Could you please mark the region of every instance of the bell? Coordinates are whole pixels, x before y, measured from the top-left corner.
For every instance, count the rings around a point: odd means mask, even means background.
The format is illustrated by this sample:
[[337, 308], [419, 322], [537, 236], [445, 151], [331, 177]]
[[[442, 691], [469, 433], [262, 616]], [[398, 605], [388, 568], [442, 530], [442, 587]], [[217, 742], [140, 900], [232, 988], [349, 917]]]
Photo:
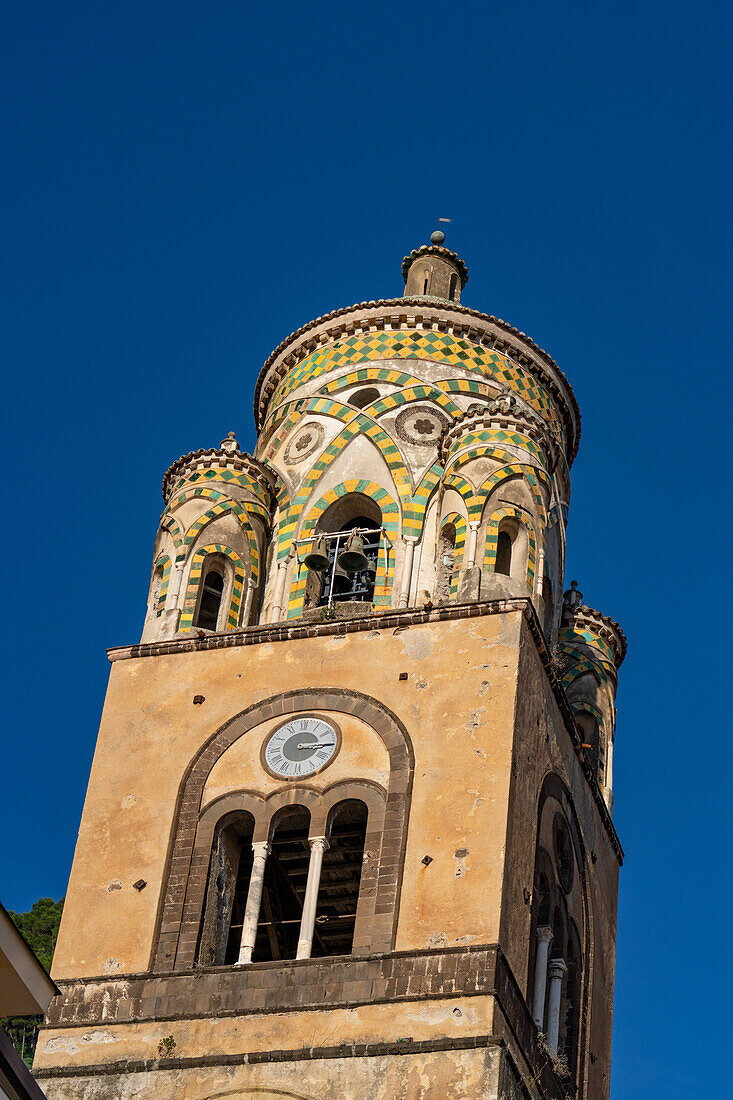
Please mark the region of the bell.
[[325, 540], [322, 535], [313, 546], [308, 554], [304, 557], [304, 563], [308, 569], [311, 569], [317, 572], [323, 572], [327, 570], [329, 566], [329, 561], [325, 546]]
[[356, 574], [365, 571], [369, 565], [369, 560], [363, 552], [364, 544], [364, 540], [353, 531], [347, 542], [345, 549], [338, 557], [337, 562], [340, 568], [350, 574]]

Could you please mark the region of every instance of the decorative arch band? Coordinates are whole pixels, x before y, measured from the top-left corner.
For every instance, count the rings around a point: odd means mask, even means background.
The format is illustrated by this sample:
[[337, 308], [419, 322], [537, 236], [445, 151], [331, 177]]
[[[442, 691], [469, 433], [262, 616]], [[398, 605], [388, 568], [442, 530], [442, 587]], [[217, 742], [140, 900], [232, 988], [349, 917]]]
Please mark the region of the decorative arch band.
[[231, 598], [226, 629], [235, 629], [239, 624], [239, 617], [242, 600], [245, 572], [241, 558], [230, 548], [221, 544], [210, 544], [197, 550], [194, 555], [189, 576], [187, 591], [179, 629], [183, 632], [192, 629], [205, 560], [209, 555], [223, 555], [232, 562], [234, 571]]
[[529, 591], [533, 591], [536, 562], [536, 540], [531, 517], [523, 510], [514, 506], [505, 506], [492, 513], [487, 522], [486, 542], [484, 558], [484, 569], [493, 573], [495, 567], [497, 554], [499, 532], [502, 519], [507, 518], [512, 518], [518, 521], [527, 531], [528, 545], [526, 579]]
[[458, 589], [458, 571], [463, 559], [467, 529], [466, 518], [453, 510], [442, 519], [440, 532], [441, 536], [447, 525], [452, 524], [456, 530], [456, 535], [453, 553], [453, 565], [451, 583], [451, 597], [456, 596]]
[[[376, 483], [366, 479], [354, 479], [340, 484], [327, 492], [310, 510], [301, 527], [301, 537], [309, 537], [314, 531], [318, 521], [328, 507], [346, 495], [359, 493], [373, 500], [380, 507], [386, 538], [381, 536], [373, 602], [378, 606], [389, 606], [394, 564], [394, 547], [399, 525], [399, 507], [387, 491]], [[291, 586], [287, 619], [297, 618], [302, 614], [307, 574], [307, 569], [299, 565]]]

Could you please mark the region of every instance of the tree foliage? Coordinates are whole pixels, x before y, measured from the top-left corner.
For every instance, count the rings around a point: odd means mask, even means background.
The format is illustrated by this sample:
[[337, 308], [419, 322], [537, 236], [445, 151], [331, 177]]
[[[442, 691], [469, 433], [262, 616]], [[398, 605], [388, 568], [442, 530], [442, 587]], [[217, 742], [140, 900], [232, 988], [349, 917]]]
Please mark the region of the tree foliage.
[[[64, 900], [54, 901], [50, 898], [41, 898], [33, 904], [29, 912], [20, 914], [9, 911], [9, 915], [25, 940], [45, 970], [49, 973], [51, 965], [60, 923]], [[43, 1016], [8, 1017], [0, 1021], [18, 1052], [29, 1067], [33, 1059], [39, 1026], [42, 1021]]]

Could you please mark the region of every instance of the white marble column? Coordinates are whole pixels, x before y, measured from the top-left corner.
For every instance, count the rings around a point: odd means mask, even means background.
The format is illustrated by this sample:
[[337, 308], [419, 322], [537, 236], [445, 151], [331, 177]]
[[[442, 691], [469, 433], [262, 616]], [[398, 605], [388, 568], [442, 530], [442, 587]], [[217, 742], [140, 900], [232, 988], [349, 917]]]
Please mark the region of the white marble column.
[[398, 608], [404, 608], [408, 607], [412, 575], [412, 570], [414, 551], [418, 539], [408, 538], [404, 540], [405, 544], [405, 552], [403, 564], [402, 575], [401, 588], [398, 601]]
[[554, 935], [550, 927], [542, 926], [536, 929], [536, 952], [533, 994], [533, 1019], [539, 1031], [543, 1031], [549, 948]]
[[612, 812], [613, 806], [613, 757], [614, 745], [613, 738], [609, 737], [607, 741], [606, 750], [605, 782], [604, 791], [604, 795], [606, 803], [610, 812]]
[[325, 836], [308, 838], [311, 851], [304, 903], [296, 955], [296, 959], [306, 959], [311, 957], [322, 864], [325, 850], [329, 847], [329, 843]]
[[547, 1042], [548, 1048], [552, 1057], [556, 1057], [558, 1049], [560, 1026], [560, 1015], [562, 996], [562, 987], [567, 968], [566, 964], [563, 959], [552, 959], [549, 964], [549, 970], [550, 986], [548, 1004]]
[[166, 610], [171, 610], [176, 609], [179, 605], [179, 598], [181, 590], [185, 561], [181, 561], [175, 563], [173, 576], [169, 588], [166, 604]]
[[270, 622], [275, 623], [281, 620], [283, 609], [284, 595], [286, 588], [286, 581], [289, 562], [289, 558], [284, 558], [277, 563], [277, 571], [275, 579], [275, 588], [272, 606], [270, 616]]
[[467, 553], [467, 568], [473, 568], [476, 563], [476, 557], [478, 534], [480, 524], [476, 521], [469, 522], [469, 531]]
[[253, 842], [252, 847], [254, 853], [247, 898], [239, 953], [237, 965], [244, 965], [251, 962], [257, 934], [264, 881], [266, 862], [271, 850], [270, 844], [266, 842]]
[[256, 587], [255, 583], [250, 576], [247, 580], [247, 592], [241, 617], [240, 625], [244, 626], [248, 625], [254, 594]]

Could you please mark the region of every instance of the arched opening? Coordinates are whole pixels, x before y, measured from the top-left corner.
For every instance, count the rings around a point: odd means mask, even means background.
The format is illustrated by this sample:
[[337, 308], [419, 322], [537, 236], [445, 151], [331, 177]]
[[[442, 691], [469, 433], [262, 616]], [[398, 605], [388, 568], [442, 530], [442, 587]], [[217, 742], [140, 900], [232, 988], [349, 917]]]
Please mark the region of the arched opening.
[[244, 911], [252, 865], [252, 840], [254, 820], [251, 814], [239, 812], [225, 816], [218, 824], [215, 831], [209, 867], [204, 914], [198, 948], [198, 960], [201, 965], [222, 965], [236, 961], [242, 930]]
[[452, 273], [450, 277], [449, 288], [449, 296], [450, 300], [454, 301], [456, 300], [456, 296], [458, 281], [458, 277], [456, 273]]
[[502, 575], [511, 576], [512, 570], [512, 556], [513, 540], [510, 532], [506, 529], [501, 529], [498, 534], [497, 541], [496, 558], [494, 572]]
[[159, 607], [163, 581], [164, 563], [160, 562], [154, 567], [150, 596], [148, 607], [148, 618], [153, 618], [159, 616], [162, 611], [162, 607]]
[[218, 563], [207, 568], [201, 581], [201, 591], [194, 626], [213, 631], [217, 629], [224, 587], [224, 571]]
[[422, 291], [423, 295], [428, 295], [430, 286], [430, 273], [429, 269], [425, 269], [424, 274], [423, 285], [423, 289]]
[[297, 949], [310, 856], [309, 836], [310, 814], [305, 807], [295, 805], [284, 810], [275, 818], [271, 842], [271, 850], [266, 862], [260, 915], [252, 961], [272, 961], [295, 958]]
[[599, 720], [596, 716], [588, 711], [581, 710], [575, 713], [576, 723], [580, 732], [583, 746], [588, 754], [595, 774], [599, 783], [603, 783], [605, 768], [605, 744]]
[[435, 602], [442, 603], [448, 602], [451, 597], [451, 591], [455, 568], [455, 550], [457, 535], [456, 525], [449, 521], [443, 525], [438, 542], [438, 552], [436, 576]]
[[318, 934], [314, 941], [312, 955], [316, 957], [351, 954], [363, 862], [367, 820], [367, 807], [361, 800], [348, 800], [337, 804], [331, 814], [329, 846], [324, 855], [318, 897], [316, 927]]
[[363, 408], [379, 399], [380, 395], [379, 390], [373, 387], [368, 387], [357, 391], [349, 395], [348, 400], [349, 404], [358, 408]]
[[[336, 603], [354, 602], [373, 603], [382, 531], [381, 511], [374, 501], [359, 492], [341, 497], [324, 512], [318, 524], [316, 534], [324, 533], [327, 565], [322, 571], [308, 570], [303, 607], [330, 606]], [[353, 573], [343, 568], [340, 559], [346, 548], [352, 531], [363, 541], [362, 552], [366, 562], [365, 568]]]

